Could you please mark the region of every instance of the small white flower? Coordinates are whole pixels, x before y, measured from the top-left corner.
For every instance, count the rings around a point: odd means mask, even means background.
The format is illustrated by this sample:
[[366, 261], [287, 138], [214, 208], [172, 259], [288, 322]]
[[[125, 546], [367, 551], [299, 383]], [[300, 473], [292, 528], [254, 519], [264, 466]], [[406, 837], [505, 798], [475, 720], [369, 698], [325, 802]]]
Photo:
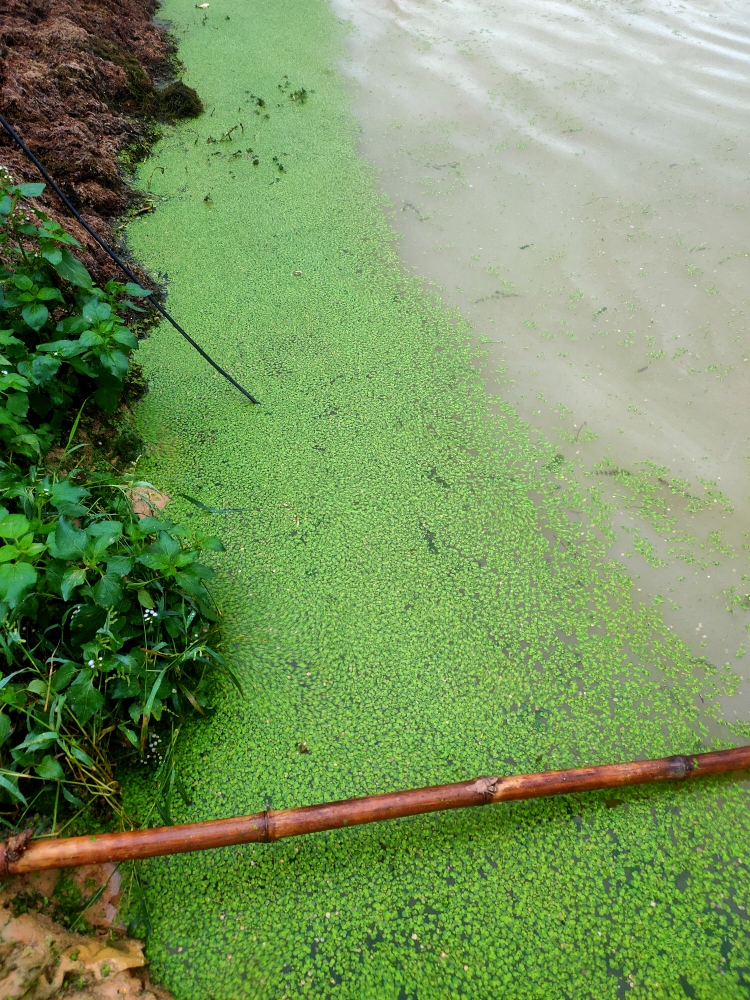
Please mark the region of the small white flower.
[[88, 661], [88, 666], [92, 667], [95, 666], [95, 660], [92, 659]]

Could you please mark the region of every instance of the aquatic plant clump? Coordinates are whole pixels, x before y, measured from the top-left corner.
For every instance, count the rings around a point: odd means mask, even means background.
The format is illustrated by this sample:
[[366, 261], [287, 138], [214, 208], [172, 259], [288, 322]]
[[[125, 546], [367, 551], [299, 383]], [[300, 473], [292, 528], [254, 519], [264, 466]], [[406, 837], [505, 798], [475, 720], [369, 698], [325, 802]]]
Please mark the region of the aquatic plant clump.
[[[340, 54], [337, 23], [321, 0], [213, 4], [203, 11], [168, 0], [164, 10], [179, 32], [188, 81], [202, 96], [208, 113], [170, 135], [141, 173], [159, 208], [129, 227], [135, 255], [170, 276], [169, 305], [263, 402], [247, 406], [163, 327], [140, 350], [151, 388], [138, 417], [144, 437], [161, 445], [147, 466], [174, 495], [189, 493], [222, 515], [176, 507], [222, 535], [227, 547], [215, 588], [225, 612], [226, 642], [248, 696], [224, 695], [208, 725], [186, 729], [176, 757], [193, 805], [175, 804], [175, 821], [208, 819], [494, 774], [693, 752], [743, 734], [720, 725], [720, 696], [732, 691], [733, 676], [697, 660], [606, 554], [608, 511], [602, 490], [579, 486], [571, 466], [502, 403], [488, 405], [469, 328], [402, 272], [373, 178], [356, 154], [357, 131], [334, 67]], [[417, 818], [284, 842], [146, 862], [143, 876], [152, 928], [149, 951], [159, 975], [181, 1000], [252, 998], [531, 998], [649, 996], [741, 997], [750, 955], [744, 924], [748, 900], [747, 786], [731, 777], [694, 786], [602, 793]], [[139, 810], [149, 793], [136, 774], [127, 785], [128, 808]], [[286, 96], [305, 89], [305, 102]]]

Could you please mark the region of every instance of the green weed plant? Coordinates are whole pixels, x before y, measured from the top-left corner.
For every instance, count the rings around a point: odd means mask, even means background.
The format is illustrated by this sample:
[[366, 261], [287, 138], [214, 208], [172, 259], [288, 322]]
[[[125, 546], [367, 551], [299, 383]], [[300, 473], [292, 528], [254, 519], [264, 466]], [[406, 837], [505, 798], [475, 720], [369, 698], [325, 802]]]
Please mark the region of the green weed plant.
[[[133, 490], [150, 485], [112, 471], [96, 472], [77, 465], [83, 445], [73, 444], [82, 409], [88, 400], [108, 414], [117, 408], [138, 340], [124, 316], [144, 311], [133, 301], [150, 294], [137, 284], [110, 282], [100, 289], [75, 254], [81, 245], [30, 201], [44, 190], [41, 184], [14, 185], [6, 175], [0, 179], [0, 654], [5, 672], [0, 681], [0, 816], [11, 826], [46, 817], [84, 808], [96, 799], [121, 813], [116, 764], [140, 755], [153, 743], [154, 727], [209, 711], [209, 686], [218, 672], [231, 673], [217, 650], [218, 612], [205, 585], [215, 572], [200, 560], [200, 551], [222, 552], [220, 540], [155, 516], [140, 517], [132, 507]], [[77, 410], [64, 448], [59, 447], [59, 436]]]

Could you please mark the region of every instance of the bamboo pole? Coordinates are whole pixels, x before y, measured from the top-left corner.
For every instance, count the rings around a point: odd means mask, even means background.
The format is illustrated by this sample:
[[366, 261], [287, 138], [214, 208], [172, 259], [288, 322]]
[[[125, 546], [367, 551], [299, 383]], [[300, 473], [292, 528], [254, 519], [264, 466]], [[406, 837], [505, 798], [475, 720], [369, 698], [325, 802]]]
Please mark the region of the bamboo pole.
[[268, 842], [295, 836], [443, 810], [517, 800], [606, 789], [662, 781], [688, 779], [750, 769], [750, 746], [701, 754], [502, 777], [483, 777], [467, 782], [413, 789], [285, 810], [267, 811], [247, 816], [135, 831], [57, 839], [30, 840], [31, 830], [10, 838], [0, 848], [0, 874], [4, 875], [197, 851], [254, 842]]

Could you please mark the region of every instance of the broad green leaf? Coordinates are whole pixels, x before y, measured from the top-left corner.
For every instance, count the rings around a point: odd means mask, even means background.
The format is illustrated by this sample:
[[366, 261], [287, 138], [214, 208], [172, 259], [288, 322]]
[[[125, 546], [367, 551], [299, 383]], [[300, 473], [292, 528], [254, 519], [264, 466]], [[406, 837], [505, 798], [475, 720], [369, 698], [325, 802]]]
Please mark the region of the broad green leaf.
[[104, 342], [103, 338], [97, 333], [92, 330], [86, 330], [81, 333], [78, 342], [78, 344], [84, 347], [89, 348], [102, 345]]
[[85, 531], [77, 528], [62, 515], [57, 523], [54, 535], [50, 535], [49, 548], [54, 558], [63, 559], [78, 559], [83, 555], [88, 539]]
[[170, 565], [168, 557], [161, 555], [149, 554], [145, 554], [138, 557], [137, 561], [151, 570], [158, 572], [167, 570]]
[[153, 610], [155, 606], [150, 594], [146, 589], [140, 589], [137, 594], [137, 598], [140, 605], [145, 608]]
[[41, 301], [55, 301], [64, 305], [65, 301], [60, 291], [54, 287], [46, 286], [41, 288], [37, 294], [37, 299]]
[[108, 560], [106, 572], [108, 576], [117, 577], [127, 576], [132, 570], [133, 564], [133, 560], [123, 556], [116, 556]]
[[11, 371], [0, 378], [0, 390], [4, 391], [10, 388], [19, 389], [26, 389], [30, 384], [28, 380], [16, 372]]
[[47, 238], [52, 238], [66, 241], [80, 248], [80, 244], [75, 238], [68, 234], [61, 224], [54, 220], [47, 217], [43, 220], [41, 232], [42, 236], [46, 235]]
[[138, 284], [129, 281], [125, 286], [125, 294], [135, 297], [147, 297], [152, 293]]
[[92, 378], [96, 378], [97, 374], [91, 367], [80, 358], [72, 357], [68, 361], [69, 365], [77, 372], [82, 375]]
[[93, 296], [86, 302], [82, 310], [82, 315], [93, 323], [104, 321], [110, 318], [112, 310], [108, 303], [102, 302], [97, 298]]
[[31, 198], [39, 197], [43, 192], [46, 186], [44, 183], [24, 183], [16, 186], [15, 190], [19, 192], [22, 197]]
[[51, 248], [43, 251], [42, 256], [51, 264], [56, 267], [62, 260], [62, 251], [58, 248]]
[[49, 314], [47, 307], [40, 303], [32, 302], [23, 307], [21, 311], [22, 316], [27, 325], [35, 331], [39, 331], [47, 321]]
[[214, 569], [206, 565], [199, 562], [195, 562], [183, 571], [200, 579], [213, 579], [216, 574]]
[[98, 354], [98, 359], [101, 365], [117, 379], [123, 379], [127, 374], [129, 370], [129, 362], [127, 356], [119, 350], [114, 349], [100, 351]]
[[33, 543], [34, 536], [33, 531], [30, 531], [19, 539], [16, 540], [16, 544], [20, 551], [21, 552], [28, 555], [33, 555], [43, 551], [46, 546], [42, 543]]
[[48, 780], [54, 780], [59, 781], [64, 780], [64, 772], [58, 761], [50, 755], [46, 755], [39, 764], [34, 767], [39, 776]]
[[9, 562], [0, 565], [0, 601], [6, 602], [10, 608], [15, 608], [31, 587], [36, 583], [37, 577], [36, 570], [27, 562]]
[[82, 487], [73, 485], [67, 478], [54, 483], [51, 493], [51, 503], [61, 513], [71, 516], [80, 516], [83, 510], [80, 504], [81, 500], [89, 496], [89, 491]]
[[[85, 725], [104, 704], [104, 696], [93, 686], [93, 670], [89, 668], [84, 668], [79, 673], [75, 680], [70, 686], [67, 693], [68, 700], [67, 705], [81, 725]], [[73, 748], [72, 753], [78, 756]]]
[[94, 396], [96, 404], [106, 413], [110, 413], [114, 411], [118, 404], [120, 396], [120, 391], [112, 387], [100, 387], [96, 392]]
[[38, 352], [58, 354], [60, 357], [69, 358], [84, 352], [85, 347], [81, 345], [80, 340], [75, 340], [65, 339], [38, 345], [36, 349]]
[[63, 599], [68, 601], [74, 589], [86, 583], [86, 574], [84, 570], [74, 566], [67, 569], [62, 579], [60, 588]]
[[108, 608], [113, 606], [121, 601], [123, 594], [122, 589], [116, 579], [109, 576], [103, 576], [93, 588], [93, 594], [95, 602], [102, 607]]
[[[153, 534], [164, 529], [165, 523], [162, 519], [151, 516], [140, 518], [138, 524], [138, 528], [143, 532], [149, 534]], [[151, 484], [141, 483], [140, 482], [134, 485], [139, 486], [145, 485], [148, 486]]]
[[17, 547], [11, 544], [0, 547], [0, 564], [7, 562], [18, 557], [20, 553]]
[[59, 693], [64, 690], [71, 681], [79, 669], [78, 665], [71, 661], [66, 661], [58, 670], [53, 673], [50, 686], [55, 693]]
[[200, 580], [188, 574], [182, 573], [175, 573], [175, 581], [180, 588], [193, 597], [205, 600], [208, 598], [208, 593]]
[[61, 250], [62, 258], [59, 264], [53, 265], [58, 274], [75, 286], [87, 289], [92, 287], [94, 281], [84, 265], [64, 246]]
[[35, 434], [21, 434], [15, 440], [14, 444], [20, 451], [22, 446], [28, 446], [32, 452], [38, 454], [41, 450], [39, 440]]
[[40, 678], [34, 678], [28, 683], [26, 690], [39, 696], [45, 696], [47, 692], [47, 685], [45, 681]]
[[0, 747], [4, 744], [8, 738], [11, 732], [12, 726], [10, 717], [5, 712], [0, 712]]
[[138, 345], [138, 340], [132, 332], [126, 328], [122, 328], [113, 335], [114, 340], [131, 350], [137, 349]]
[[28, 395], [24, 392], [17, 392], [8, 396], [6, 402], [6, 408], [14, 417], [23, 418], [27, 415], [29, 407], [29, 400]]
[[59, 358], [48, 356], [36, 356], [32, 362], [29, 371], [29, 375], [32, 381], [38, 386], [45, 385], [57, 372], [60, 367], [61, 363]]
[[150, 546], [149, 552], [160, 553], [170, 557], [176, 556], [180, 551], [180, 546], [178, 541], [165, 531], [161, 531], [156, 542]]
[[121, 535], [123, 527], [122, 522], [116, 520], [102, 519], [93, 522], [87, 526], [86, 531], [89, 537], [100, 537], [105, 536], [110, 537], [110, 542]]
[[52, 228], [50, 222], [44, 224], [44, 228], [39, 230], [39, 234], [40, 246], [46, 249], [52, 243], [61, 243], [71, 245], [81, 250], [81, 245], [76, 239], [66, 232], [59, 226], [55, 229]]
[[109, 546], [119, 539], [122, 533], [122, 524], [116, 521], [104, 520], [88, 526], [86, 532], [89, 537], [87, 552], [92, 558], [97, 559], [104, 553]]
[[0, 537], [17, 539], [28, 533], [31, 526], [29, 521], [24, 515], [18, 514], [7, 514], [0, 522]]
[[16, 419], [7, 410], [0, 408], [0, 424], [11, 428], [15, 431], [20, 430], [20, 425]]

